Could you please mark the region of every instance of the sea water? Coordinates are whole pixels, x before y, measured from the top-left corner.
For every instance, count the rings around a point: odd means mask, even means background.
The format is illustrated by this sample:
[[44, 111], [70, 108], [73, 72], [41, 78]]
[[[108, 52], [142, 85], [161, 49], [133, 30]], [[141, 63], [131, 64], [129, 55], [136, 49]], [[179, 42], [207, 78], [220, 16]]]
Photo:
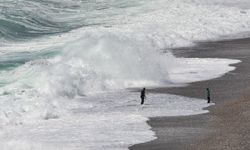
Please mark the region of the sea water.
[[250, 10], [242, 5], [248, 6], [246, 2], [242, 0], [236, 5], [230, 1], [214, 0], [208, 3], [204, 1], [190, 0], [158, 0], [154, 1], [146, 0], [98, 0], [92, 1], [70, 0], [5, 0], [0, 2], [0, 131], [0, 149], [73, 149], [94, 149], [126, 149], [133, 144], [145, 142], [155, 139], [154, 134], [146, 123], [148, 117], [190, 115], [208, 112], [204, 108], [209, 106], [206, 101], [173, 95], [163, 94], [147, 94], [146, 105], [140, 106], [139, 93], [129, 92], [126, 88], [139, 87], [151, 87], [184, 85], [188, 83], [220, 77], [226, 73], [235, 69], [231, 64], [239, 63], [240, 60], [201, 58], [177, 58], [172, 54], [170, 49], [174, 47], [191, 46], [200, 40], [216, 40], [223, 36], [250, 31]]

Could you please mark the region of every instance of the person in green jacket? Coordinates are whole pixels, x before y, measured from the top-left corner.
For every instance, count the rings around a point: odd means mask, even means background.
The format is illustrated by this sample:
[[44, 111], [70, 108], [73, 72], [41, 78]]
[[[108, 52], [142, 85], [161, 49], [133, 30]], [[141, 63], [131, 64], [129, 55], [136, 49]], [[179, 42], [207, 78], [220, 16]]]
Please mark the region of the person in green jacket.
[[208, 88], [206, 88], [207, 101], [207, 103], [210, 103], [210, 89]]

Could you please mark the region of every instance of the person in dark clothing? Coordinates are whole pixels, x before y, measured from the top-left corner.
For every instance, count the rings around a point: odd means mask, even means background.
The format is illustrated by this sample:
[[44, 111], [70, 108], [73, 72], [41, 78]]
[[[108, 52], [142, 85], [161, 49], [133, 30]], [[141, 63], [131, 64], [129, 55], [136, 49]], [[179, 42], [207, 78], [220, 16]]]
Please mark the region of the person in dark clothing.
[[140, 95], [141, 99], [141, 105], [145, 104], [144, 103], [144, 99], [146, 98], [145, 90], [147, 89], [143, 88], [141, 91], [141, 97]]
[[207, 88], [206, 89], [207, 101], [208, 99], [207, 103], [210, 103], [210, 90], [211, 89]]

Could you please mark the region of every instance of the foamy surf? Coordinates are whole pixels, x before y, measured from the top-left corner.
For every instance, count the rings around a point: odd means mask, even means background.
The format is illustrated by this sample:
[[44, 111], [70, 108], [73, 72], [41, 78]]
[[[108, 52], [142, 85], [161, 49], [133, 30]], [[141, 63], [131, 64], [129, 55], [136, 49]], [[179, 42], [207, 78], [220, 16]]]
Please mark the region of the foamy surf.
[[223, 0], [214, 0], [209, 3], [193, 0], [159, 0], [155, 1], [143, 0], [136, 1], [130, 0], [104, 1], [48, 0], [39, 1], [25, 0], [0, 1], [0, 93], [0, 100], [1, 149], [117, 149], [125, 149], [132, 144], [149, 141], [155, 138], [153, 133], [145, 122], [149, 117], [160, 116], [190, 115], [208, 112], [202, 109], [208, 106], [205, 101], [169, 95], [150, 95], [146, 105], [142, 107], [138, 104], [138, 93], [129, 93], [123, 89], [133, 87], [171, 86], [220, 77], [226, 73], [235, 69], [231, 64], [239, 63], [239, 60], [219, 59], [177, 58], [171, 54], [168, 48], [193, 45], [198, 40], [214, 40], [226, 35], [249, 31], [250, 25], [249, 9], [225, 4]]
[[212, 105], [203, 100], [188, 98], [174, 95], [156, 94], [148, 94], [145, 105], [141, 107], [138, 93], [123, 91], [119, 91], [115, 92], [98, 94], [94, 96], [79, 98], [71, 101], [70, 114], [62, 118], [43, 121], [44, 120], [37, 121], [35, 122], [28, 120], [24, 125], [15, 127], [6, 127], [4, 131], [0, 134], [1, 149], [5, 150], [12, 149], [24, 150], [35, 149], [48, 149], [55, 150], [59, 149], [70, 150], [81, 150], [79, 149], [94, 150], [101, 149], [108, 150], [113, 149], [120, 150], [124, 150], [133, 144], [140, 143], [152, 140], [156, 138], [147, 123], [148, 117], [165, 116], [195, 115], [196, 114], [207, 113], [208, 111], [202, 108]]

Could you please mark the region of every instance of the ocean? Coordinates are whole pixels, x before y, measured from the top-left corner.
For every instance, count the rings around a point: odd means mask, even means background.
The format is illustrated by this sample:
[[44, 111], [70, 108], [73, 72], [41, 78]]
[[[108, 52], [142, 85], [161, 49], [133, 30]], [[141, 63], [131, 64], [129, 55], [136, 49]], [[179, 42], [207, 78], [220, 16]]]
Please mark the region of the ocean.
[[180, 86], [184, 86], [190, 83], [219, 77], [235, 69], [231, 64], [240, 63], [240, 60], [201, 58], [178, 58], [172, 54], [172, 48], [192, 46], [198, 41], [215, 40], [226, 38], [248, 36], [250, 25], [250, 2], [243, 0], [234, 1], [228, 0], [213, 0], [208, 2], [204, 0], [157, 0], [153, 1], [147, 0], [0, 0], [0, 7], [0, 148], [6, 150], [62, 149], [73, 150], [81, 149], [91, 150], [104, 149], [111, 150], [126, 149], [133, 144], [145, 142], [155, 139], [154, 134], [146, 123], [148, 117], [163, 116], [178, 116], [208, 113], [204, 108], [214, 104], [207, 104], [205, 100], [166, 94], [147, 94], [146, 105], [140, 106], [139, 92], [129, 92], [129, 88], [145, 88]]

